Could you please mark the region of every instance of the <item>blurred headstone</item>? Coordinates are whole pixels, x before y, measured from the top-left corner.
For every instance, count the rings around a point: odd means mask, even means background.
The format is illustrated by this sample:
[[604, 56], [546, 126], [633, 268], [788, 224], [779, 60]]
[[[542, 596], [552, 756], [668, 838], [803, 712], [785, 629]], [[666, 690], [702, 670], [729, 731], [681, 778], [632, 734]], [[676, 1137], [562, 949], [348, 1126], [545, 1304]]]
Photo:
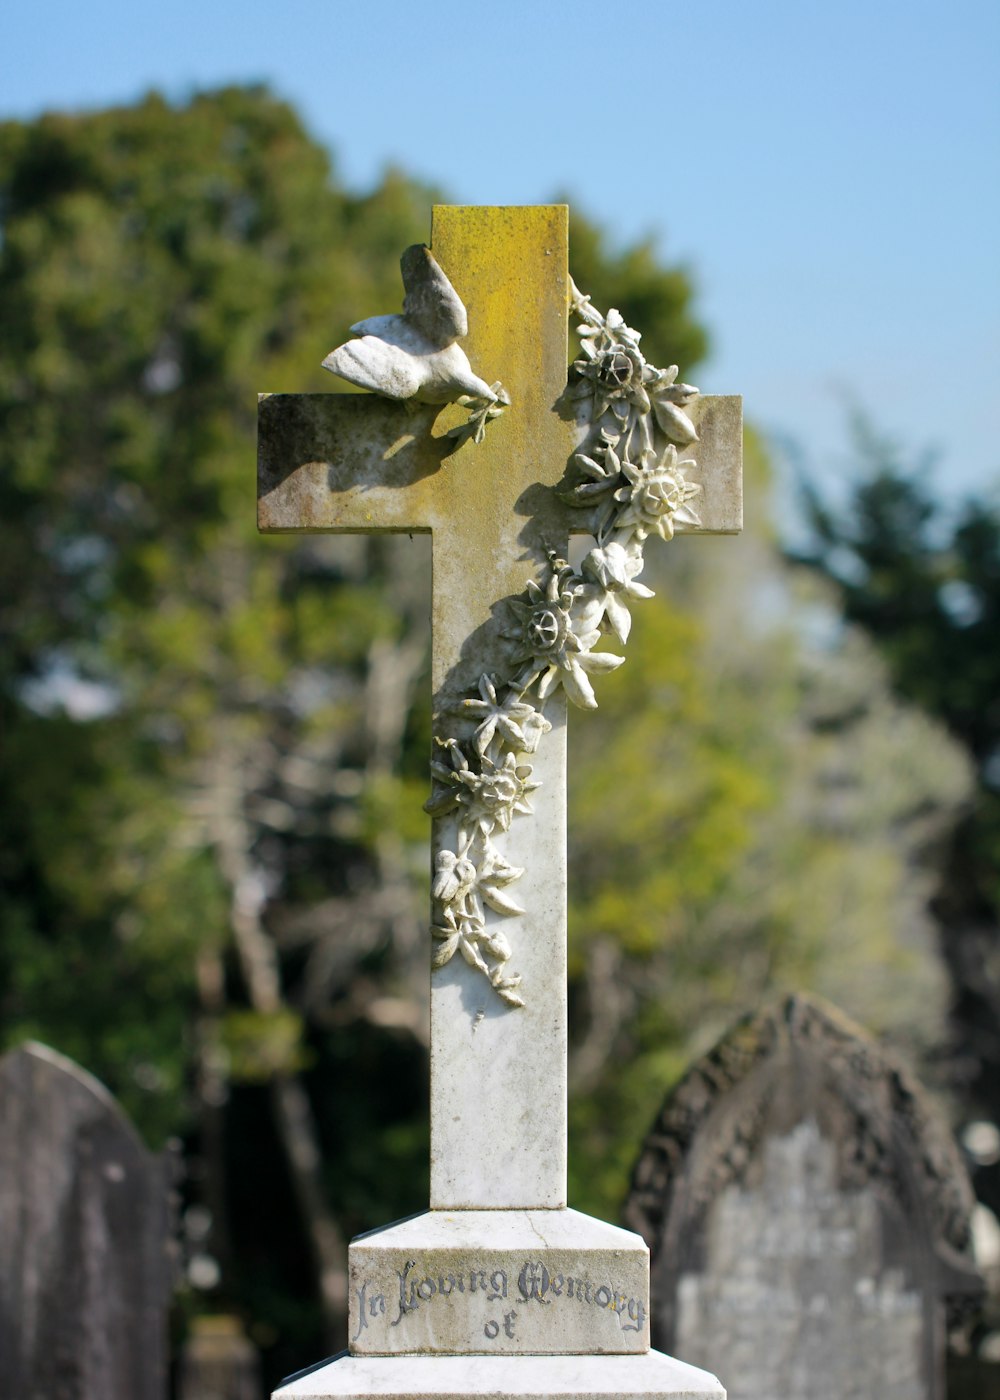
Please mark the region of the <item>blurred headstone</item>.
[[208, 1316], [195, 1319], [184, 1347], [181, 1362], [178, 1400], [259, 1400], [262, 1392], [258, 1352], [244, 1333], [240, 1319], [230, 1316]]
[[168, 1236], [170, 1177], [167, 1160], [148, 1151], [108, 1091], [78, 1066], [40, 1044], [25, 1044], [0, 1059], [0, 1393], [7, 1400], [162, 1400], [167, 1386], [166, 1321], [171, 1282]]
[[829, 1007], [798, 995], [735, 1026], [670, 1093], [644, 1145], [633, 1176], [625, 1219], [651, 1246], [652, 1342], [708, 1368], [725, 1363], [729, 1400], [943, 1400], [947, 1327], [982, 1289], [971, 1256], [972, 1191], [958, 1150], [915, 1081], [865, 1034]]

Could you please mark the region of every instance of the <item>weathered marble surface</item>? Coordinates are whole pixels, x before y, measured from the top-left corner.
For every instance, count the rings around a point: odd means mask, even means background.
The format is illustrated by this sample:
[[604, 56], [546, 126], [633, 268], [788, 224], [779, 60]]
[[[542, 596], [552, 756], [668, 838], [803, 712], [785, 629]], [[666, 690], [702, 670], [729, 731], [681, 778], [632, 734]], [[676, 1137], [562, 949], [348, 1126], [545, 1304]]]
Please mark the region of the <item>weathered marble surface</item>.
[[648, 1351], [648, 1250], [639, 1236], [572, 1210], [430, 1212], [357, 1238], [350, 1246], [350, 1351], [355, 1354], [440, 1353], [624, 1354]]
[[294, 1379], [273, 1394], [272, 1400], [364, 1400], [371, 1396], [387, 1396], [399, 1400], [468, 1400], [545, 1400], [549, 1397], [561, 1397], [565, 1400], [726, 1400], [725, 1390], [714, 1375], [653, 1351], [637, 1356], [449, 1356], [359, 1357], [344, 1354]]

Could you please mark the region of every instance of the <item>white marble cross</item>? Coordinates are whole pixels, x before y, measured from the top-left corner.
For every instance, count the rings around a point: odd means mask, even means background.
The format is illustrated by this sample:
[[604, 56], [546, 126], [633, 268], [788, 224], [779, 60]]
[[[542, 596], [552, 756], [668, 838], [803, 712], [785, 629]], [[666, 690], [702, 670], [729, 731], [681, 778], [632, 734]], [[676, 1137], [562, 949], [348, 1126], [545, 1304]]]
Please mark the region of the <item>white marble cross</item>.
[[[578, 520], [553, 492], [578, 444], [577, 425], [557, 409], [567, 378], [569, 288], [566, 207], [483, 208], [443, 206], [434, 211], [432, 251], [468, 309], [467, 350], [475, 372], [504, 384], [512, 404], [488, 429], [484, 442], [455, 448], [445, 432], [458, 421], [458, 411], [355, 395], [262, 395], [259, 422], [259, 526], [265, 532], [431, 532], [433, 541], [433, 676], [435, 733], [453, 734], [455, 707], [487, 675], [509, 666], [500, 637], [507, 604], [544, 568], [547, 548], [563, 554]], [[566, 941], [565, 706], [561, 690], [545, 703], [553, 728], [530, 761], [541, 785], [532, 795], [533, 816], [517, 819], [504, 838], [504, 858], [526, 871], [515, 892], [526, 912], [510, 927], [524, 1007], [506, 1006], [480, 972], [456, 957], [433, 974], [431, 1005], [431, 1207], [436, 1210], [540, 1210], [566, 1205]], [[698, 462], [700, 531], [731, 534], [740, 527], [740, 399], [705, 397], [691, 405], [700, 439], [683, 453]], [[454, 849], [455, 820], [446, 816], [435, 820], [434, 850]]]

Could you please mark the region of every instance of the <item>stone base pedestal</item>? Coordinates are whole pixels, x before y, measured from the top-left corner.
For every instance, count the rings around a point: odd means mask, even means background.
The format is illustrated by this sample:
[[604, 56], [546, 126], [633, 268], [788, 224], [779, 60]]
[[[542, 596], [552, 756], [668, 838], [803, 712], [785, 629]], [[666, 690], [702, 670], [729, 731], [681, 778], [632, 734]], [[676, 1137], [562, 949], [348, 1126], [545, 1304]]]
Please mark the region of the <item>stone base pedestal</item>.
[[641, 1236], [566, 1208], [548, 1210], [432, 1211], [355, 1238], [349, 1249], [349, 1343], [351, 1355], [572, 1354], [631, 1354], [649, 1351], [648, 1250]]
[[544, 1210], [434, 1210], [360, 1236], [350, 1245], [350, 1351], [287, 1380], [271, 1400], [351, 1400], [379, 1395], [404, 1400], [548, 1400], [725, 1400], [725, 1392], [715, 1376], [649, 1349], [648, 1251], [642, 1237], [567, 1208]]
[[271, 1400], [364, 1400], [374, 1396], [393, 1397], [397, 1400], [463, 1400], [474, 1397], [489, 1400], [545, 1400], [559, 1396], [564, 1400], [726, 1400], [725, 1391], [715, 1376], [652, 1350], [640, 1355], [594, 1356], [352, 1356], [347, 1353], [289, 1380]]

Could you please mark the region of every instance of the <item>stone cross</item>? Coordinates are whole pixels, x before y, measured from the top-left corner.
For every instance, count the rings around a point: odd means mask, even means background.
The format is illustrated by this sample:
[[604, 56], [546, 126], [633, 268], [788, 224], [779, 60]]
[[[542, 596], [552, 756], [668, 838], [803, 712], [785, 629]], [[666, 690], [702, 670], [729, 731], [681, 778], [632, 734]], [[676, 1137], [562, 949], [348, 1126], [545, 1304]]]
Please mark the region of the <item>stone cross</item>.
[[[433, 212], [432, 253], [468, 310], [469, 332], [464, 344], [475, 372], [503, 384], [512, 404], [487, 430], [483, 441], [457, 447], [447, 433], [461, 418], [460, 410], [402, 403], [369, 395], [262, 395], [259, 415], [258, 522], [262, 532], [430, 532], [433, 552], [433, 704], [436, 735], [454, 733], [454, 711], [484, 676], [507, 668], [498, 636], [506, 607], [542, 569], [550, 549], [564, 556], [576, 521], [554, 492], [580, 439], [575, 417], [561, 405], [567, 379], [567, 337], [570, 289], [566, 206], [492, 208], [443, 206]], [[464, 1211], [450, 1245], [469, 1247], [475, 1220], [486, 1217], [480, 1238], [499, 1248], [505, 1211], [556, 1215], [566, 1204], [566, 842], [565, 703], [560, 689], [544, 705], [552, 730], [532, 758], [534, 815], [514, 822], [505, 837], [504, 858], [525, 871], [516, 892], [526, 911], [516, 922], [516, 961], [526, 1004], [513, 1010], [497, 997], [486, 979], [456, 956], [433, 974], [431, 999], [431, 1216]], [[699, 464], [701, 532], [732, 533], [741, 528], [739, 398], [702, 398], [692, 406], [700, 440], [684, 452]], [[361, 1287], [352, 1303], [352, 1351], [363, 1351], [372, 1333]], [[446, 1346], [439, 1336], [430, 1350], [484, 1351], [483, 1321], [460, 1345]], [[434, 821], [434, 849], [454, 849], [454, 823], [443, 817]], [[525, 1349], [497, 1323], [487, 1322], [486, 1339], [511, 1352]], [[528, 1352], [585, 1350], [564, 1342], [530, 1345]], [[383, 1345], [386, 1350], [409, 1350], [400, 1327]], [[412, 1233], [399, 1236], [402, 1253], [416, 1253]], [[644, 1335], [630, 1349], [649, 1349]], [[602, 1224], [599, 1230], [634, 1240]]]
[[[513, 406], [489, 428], [483, 442], [454, 451], [446, 433], [455, 416], [432, 406], [415, 407], [370, 395], [265, 395], [260, 403], [259, 526], [265, 531], [431, 532], [433, 544], [433, 682], [436, 733], [450, 704], [491, 669], [487, 623], [503, 598], [521, 594], [550, 547], [564, 553], [573, 516], [552, 493], [576, 444], [576, 426], [555, 410], [567, 378], [568, 250], [566, 206], [507, 208], [443, 207], [434, 210], [432, 251], [468, 308], [470, 329], [466, 344], [473, 365], [506, 386]], [[431, 1007], [432, 1208], [560, 1207], [566, 1203], [565, 716], [561, 693], [545, 706], [554, 729], [532, 761], [542, 785], [533, 797], [534, 818], [511, 827], [507, 858], [527, 870], [517, 894], [528, 913], [519, 920], [517, 962], [526, 993], [524, 1007], [512, 1012], [457, 958], [433, 975]], [[698, 507], [707, 532], [731, 532], [740, 526], [738, 399], [697, 400], [700, 439], [694, 448], [705, 490]]]

